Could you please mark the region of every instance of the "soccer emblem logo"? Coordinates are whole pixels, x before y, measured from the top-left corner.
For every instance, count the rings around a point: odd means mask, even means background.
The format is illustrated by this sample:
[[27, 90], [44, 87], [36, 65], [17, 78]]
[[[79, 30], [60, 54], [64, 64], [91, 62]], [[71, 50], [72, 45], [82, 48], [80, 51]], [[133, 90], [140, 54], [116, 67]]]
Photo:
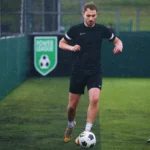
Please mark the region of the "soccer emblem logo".
[[57, 37], [53, 36], [36, 36], [38, 37], [34, 37], [34, 64], [35, 68], [41, 75], [45, 76], [49, 73], [56, 67], [57, 63]]
[[48, 56], [49, 55], [41, 55], [39, 62], [40, 67], [43, 69], [48, 69], [48, 68], [50, 65], [50, 60]]

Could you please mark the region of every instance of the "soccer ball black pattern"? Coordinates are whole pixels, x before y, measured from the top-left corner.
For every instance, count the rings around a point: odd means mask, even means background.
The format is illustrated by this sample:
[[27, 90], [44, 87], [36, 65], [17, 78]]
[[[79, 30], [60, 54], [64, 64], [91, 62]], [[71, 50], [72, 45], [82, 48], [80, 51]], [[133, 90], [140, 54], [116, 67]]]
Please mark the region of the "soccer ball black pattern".
[[96, 142], [96, 138], [94, 134], [94, 133], [86, 131], [82, 132], [79, 136], [79, 142], [80, 146], [84, 147], [85, 148], [91, 148], [95, 146]]
[[50, 60], [48, 56], [46, 55], [41, 55], [39, 62], [40, 68], [43, 69], [48, 69], [48, 68], [50, 65]]

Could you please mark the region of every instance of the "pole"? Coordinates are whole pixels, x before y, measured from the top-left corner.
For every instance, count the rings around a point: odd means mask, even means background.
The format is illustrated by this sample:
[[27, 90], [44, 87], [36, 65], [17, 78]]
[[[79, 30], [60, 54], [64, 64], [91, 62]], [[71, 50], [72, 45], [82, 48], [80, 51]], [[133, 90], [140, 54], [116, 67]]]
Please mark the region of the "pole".
[[24, 16], [25, 14], [24, 20], [24, 24], [25, 34], [29, 33], [28, 32], [28, 17], [27, 19], [28, 15], [28, 10], [27, 9], [28, 7], [27, 0], [25, 0], [25, 5], [24, 9], [25, 7], [24, 14], [25, 12]]
[[57, 16], [57, 23], [58, 21], [57, 26], [57, 30], [59, 31], [61, 28], [61, 0], [58, 0], [57, 7], [58, 11], [56, 12], [58, 13]]
[[2, 18], [1, 11], [2, 13], [1, 8], [2, 10], [1, 6], [2, 8], [2, 4], [1, 0], [0, 1], [0, 38], [2, 35], [1, 31], [2, 33], [1, 29], [2, 21], [1, 16]]
[[119, 35], [120, 29], [120, 9], [117, 9], [116, 12], [116, 31], [117, 35]]
[[45, 32], [45, 12], [44, 14], [45, 10], [45, 0], [42, 0], [42, 31]]
[[23, 34], [23, 27], [24, 13], [24, 0], [21, 0], [21, 7], [20, 20], [20, 34]]
[[137, 9], [136, 12], [136, 31], [139, 31], [140, 29], [140, 9]]
[[83, 8], [85, 4], [85, 0], [80, 0], [81, 12], [81, 19], [80, 19], [82, 23], [83, 19], [82, 14]]

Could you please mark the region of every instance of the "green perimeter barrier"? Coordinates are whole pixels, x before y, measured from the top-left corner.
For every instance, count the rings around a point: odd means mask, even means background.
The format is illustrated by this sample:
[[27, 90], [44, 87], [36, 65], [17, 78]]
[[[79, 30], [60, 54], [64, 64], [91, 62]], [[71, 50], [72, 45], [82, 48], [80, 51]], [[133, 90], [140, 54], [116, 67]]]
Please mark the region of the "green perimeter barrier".
[[123, 52], [119, 54], [114, 55], [113, 52], [112, 53], [114, 47], [113, 44], [108, 43], [108, 41], [107, 40], [103, 42], [102, 57], [103, 76], [108, 77], [150, 77], [150, 50], [149, 46], [150, 38], [150, 32], [122, 32], [119, 36], [119, 37], [123, 42]]
[[28, 40], [27, 36], [18, 36], [16, 37], [11, 37], [1, 38], [0, 41], [0, 100], [7, 94], [15, 88], [27, 78], [27, 74], [29, 69], [29, 49]]
[[[114, 55], [113, 52], [114, 45], [106, 40], [103, 41], [102, 46], [102, 67], [103, 77], [150, 77], [150, 50], [149, 46], [150, 40], [150, 32], [121, 32], [118, 37], [123, 41], [124, 48], [122, 53]], [[58, 63], [55, 69], [46, 76], [61, 76], [59, 77], [66, 76], [70, 76], [71, 68], [71, 63], [74, 58], [71, 52], [69, 51], [65, 51], [61, 50], [58, 46]], [[34, 52], [33, 41], [34, 37], [33, 35], [30, 39], [32, 44], [31, 47], [32, 51], [31, 52], [31, 60], [32, 64], [30, 64], [31, 68], [30, 72], [30, 76], [34, 77], [37, 76], [41, 76], [35, 69], [33, 65], [33, 56]], [[58, 37], [58, 43], [63, 36], [63, 35], [54, 35]]]

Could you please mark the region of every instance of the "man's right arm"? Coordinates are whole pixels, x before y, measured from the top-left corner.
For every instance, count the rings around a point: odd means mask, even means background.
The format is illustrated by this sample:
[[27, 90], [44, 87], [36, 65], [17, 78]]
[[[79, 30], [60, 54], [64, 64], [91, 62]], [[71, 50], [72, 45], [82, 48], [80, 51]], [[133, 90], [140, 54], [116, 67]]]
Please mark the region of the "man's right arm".
[[80, 50], [80, 46], [79, 45], [75, 45], [73, 46], [69, 45], [67, 41], [63, 38], [62, 38], [59, 43], [59, 48], [64, 49], [62, 50], [75, 51], [79, 51]]

